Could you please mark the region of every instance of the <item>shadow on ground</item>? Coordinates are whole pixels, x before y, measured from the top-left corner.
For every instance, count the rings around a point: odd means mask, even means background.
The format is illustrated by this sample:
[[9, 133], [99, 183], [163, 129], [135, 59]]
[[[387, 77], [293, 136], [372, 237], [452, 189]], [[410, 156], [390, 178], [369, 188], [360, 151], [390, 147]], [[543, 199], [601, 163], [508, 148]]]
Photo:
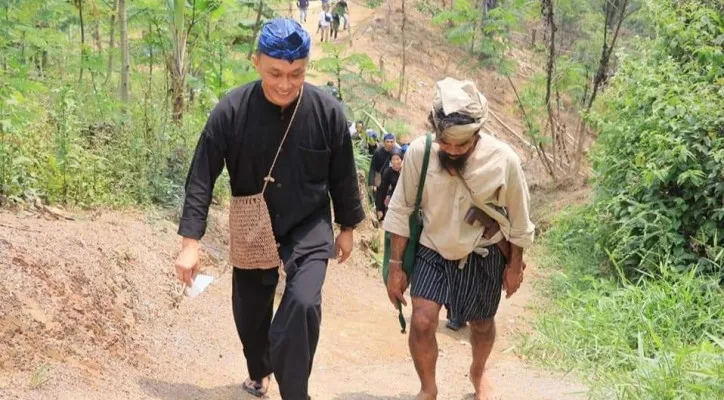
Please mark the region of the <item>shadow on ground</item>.
[[[332, 400], [414, 400], [416, 396], [407, 394], [402, 394], [397, 396], [383, 395], [373, 395], [368, 393], [362, 392], [358, 392], [354, 393], [347, 393], [339, 395]], [[474, 400], [475, 394], [467, 394], [462, 397], [461, 400]], [[495, 398], [499, 400], [503, 398]]]
[[404, 394], [396, 396], [385, 395], [383, 396], [379, 395], [375, 395], [364, 392], [356, 392], [354, 393], [346, 393], [338, 395], [332, 399], [335, 400], [414, 400], [415, 396], [411, 395]]
[[240, 385], [229, 385], [210, 388], [206, 388], [191, 384], [166, 382], [154, 379], [142, 378], [138, 380], [139, 386], [149, 398], [163, 400], [247, 400], [258, 399], [242, 391]]

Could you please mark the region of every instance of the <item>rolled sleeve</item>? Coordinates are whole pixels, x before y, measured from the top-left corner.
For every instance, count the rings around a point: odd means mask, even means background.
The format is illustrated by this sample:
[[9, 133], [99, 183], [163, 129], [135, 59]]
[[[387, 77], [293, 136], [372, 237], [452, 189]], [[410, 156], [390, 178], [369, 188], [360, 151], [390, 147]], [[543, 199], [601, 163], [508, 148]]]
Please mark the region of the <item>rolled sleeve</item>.
[[508, 166], [505, 198], [508, 211], [508, 217], [510, 224], [509, 238], [510, 242], [522, 248], [530, 247], [534, 243], [535, 227], [530, 218], [530, 197], [527, 184], [519, 158], [516, 156], [509, 161]]
[[409, 217], [414, 211], [416, 196], [420, 178], [422, 159], [424, 156], [424, 139], [422, 143], [423, 147], [421, 152], [420, 146], [410, 146], [404, 157], [403, 166], [398, 182], [390, 201], [383, 225], [384, 229], [389, 232], [404, 237], [409, 237], [410, 233], [409, 228]]

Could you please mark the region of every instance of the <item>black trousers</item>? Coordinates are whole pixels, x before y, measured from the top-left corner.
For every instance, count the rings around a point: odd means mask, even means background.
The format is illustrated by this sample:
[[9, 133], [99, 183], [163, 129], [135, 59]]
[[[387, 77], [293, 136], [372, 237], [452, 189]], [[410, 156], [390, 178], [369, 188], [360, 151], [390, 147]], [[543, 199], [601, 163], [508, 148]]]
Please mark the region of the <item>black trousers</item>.
[[313, 255], [299, 258], [286, 263], [286, 288], [277, 312], [273, 315], [274, 296], [279, 277], [277, 269], [265, 270], [258, 269], [254, 270], [233, 269], [232, 298], [232, 307], [238, 334], [242, 343], [250, 378], [257, 381], [274, 372], [283, 400], [308, 400], [308, 382], [319, 337], [321, 318], [321, 290], [326, 274], [328, 259]]

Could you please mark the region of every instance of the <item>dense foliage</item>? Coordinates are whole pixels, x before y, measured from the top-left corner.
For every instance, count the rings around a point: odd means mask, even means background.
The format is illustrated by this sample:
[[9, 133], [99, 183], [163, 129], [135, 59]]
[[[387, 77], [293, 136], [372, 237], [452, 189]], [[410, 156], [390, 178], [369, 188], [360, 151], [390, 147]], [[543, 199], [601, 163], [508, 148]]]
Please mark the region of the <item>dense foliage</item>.
[[557, 270], [543, 290], [551, 302], [541, 305], [532, 333], [523, 340], [521, 351], [529, 357], [544, 365], [572, 372], [588, 381], [593, 399], [651, 400], [656, 399], [721, 399], [724, 395], [724, 325], [721, 318], [724, 307], [724, 294], [716, 278], [699, 275], [693, 270], [685, 274], [676, 273], [670, 260], [656, 266], [657, 279], [648, 279], [635, 284], [602, 273], [595, 261], [601, 256], [600, 251], [591, 251], [595, 238], [589, 233], [596, 222], [587, 208], [580, 208], [569, 211], [557, 218], [552, 229], [546, 233], [535, 259], [543, 266]]
[[693, 1], [674, 3], [664, 0], [651, 0], [643, 11], [655, 37], [631, 42], [630, 49], [620, 55], [620, 67], [589, 117], [600, 133], [592, 155], [595, 171], [593, 203], [562, 214], [543, 238], [537, 258], [543, 265], [557, 269], [545, 291], [552, 302], [540, 310], [533, 333], [524, 339], [523, 352], [541, 363], [575, 372], [589, 380], [592, 398], [645, 399], [719, 399], [724, 397], [724, 292], [721, 287], [724, 258], [724, 83], [724, 20], [717, 4]]
[[[190, 154], [211, 107], [230, 88], [254, 79], [256, 74], [246, 57], [259, 23], [275, 15], [269, 7], [259, 9], [258, 2], [221, 0], [198, 0], [191, 3], [159, 0], [125, 1], [126, 31], [122, 30], [119, 1], [83, 0], [68, 1], [50, 0], [46, 1], [5, 1], [0, 8], [0, 105], [0, 194], [12, 201], [37, 196], [48, 201], [82, 205], [105, 204], [175, 204], [180, 197]], [[174, 52], [179, 47], [173, 31], [186, 35], [185, 82], [179, 89], [186, 101], [182, 105], [183, 121], [175, 121], [171, 66]], [[124, 41], [128, 43], [128, 90], [124, 97]], [[227, 185], [216, 185], [222, 192]]]
[[623, 55], [621, 68], [603, 97], [600, 110], [592, 117], [600, 131], [593, 158], [596, 177], [597, 198], [593, 210], [599, 217], [595, 229], [598, 245], [610, 253], [611, 260], [627, 274], [654, 274], [661, 262], [668, 262], [679, 270], [697, 267], [698, 271], [723, 275], [724, 250], [724, 17], [715, 9], [691, 3], [676, 7], [662, 1], [652, 2], [650, 10], [657, 37], [654, 41], [640, 40], [629, 55]]
[[[228, 90], [258, 78], [250, 59], [260, 25], [289, 4], [274, 0], [134, 0], [10, 0], [0, 3], [0, 204], [40, 198], [47, 202], [89, 206], [98, 204], [115, 205], [150, 204], [179, 205], [189, 159], [208, 114], [215, 104]], [[344, 56], [340, 82], [367, 90], [381, 92], [367, 83], [378, 70], [368, 56], [351, 54]], [[333, 75], [334, 56], [342, 51], [329, 47], [330, 56], [315, 65], [318, 71]], [[228, 185], [220, 184], [215, 187], [219, 196], [228, 195]], [[373, 109], [375, 104], [360, 104], [355, 107]], [[364, 165], [366, 158], [358, 154], [357, 159]], [[368, 100], [375, 96], [359, 96]]]

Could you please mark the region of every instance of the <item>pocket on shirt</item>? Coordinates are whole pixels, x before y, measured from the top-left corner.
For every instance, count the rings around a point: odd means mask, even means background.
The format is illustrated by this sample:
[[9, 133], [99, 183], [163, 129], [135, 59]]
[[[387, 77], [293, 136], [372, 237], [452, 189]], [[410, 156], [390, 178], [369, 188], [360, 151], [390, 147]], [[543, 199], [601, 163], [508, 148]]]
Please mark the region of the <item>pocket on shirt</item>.
[[318, 183], [326, 181], [328, 177], [329, 171], [330, 149], [318, 150], [305, 148], [301, 146], [297, 146], [304, 166], [304, 179], [302, 180], [312, 183]]

